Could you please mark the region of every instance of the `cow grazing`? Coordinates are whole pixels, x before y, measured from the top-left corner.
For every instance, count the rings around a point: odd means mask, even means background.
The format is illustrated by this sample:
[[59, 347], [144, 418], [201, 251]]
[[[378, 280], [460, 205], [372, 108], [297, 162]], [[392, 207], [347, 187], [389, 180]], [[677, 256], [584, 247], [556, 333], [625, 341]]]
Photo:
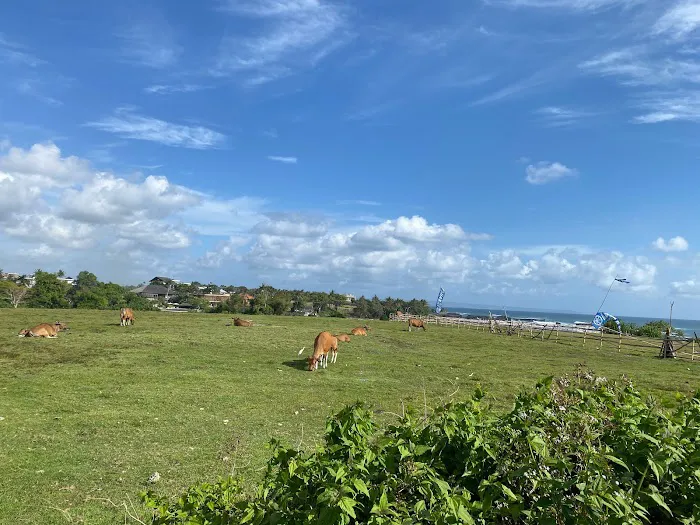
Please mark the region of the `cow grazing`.
[[55, 338], [57, 337], [58, 332], [69, 329], [65, 325], [57, 321], [55, 324], [43, 323], [32, 328], [23, 330], [19, 332], [19, 337], [32, 337]]
[[367, 331], [365, 328], [361, 327], [356, 327], [351, 330], [351, 334], [355, 336], [367, 336]]
[[426, 328], [424, 322], [420, 319], [409, 319], [408, 322], [408, 331], [410, 332], [412, 327], [417, 328], [422, 328], [425, 332]]
[[350, 342], [350, 336], [347, 334], [336, 334], [335, 337], [336, 337], [338, 341], [346, 342]]
[[134, 321], [134, 314], [132, 308], [120, 308], [120, 325], [122, 326], [133, 325]]
[[252, 326], [252, 321], [247, 320], [243, 320], [239, 318], [234, 318], [234, 324], [235, 326], [248, 327]]
[[313, 371], [317, 369], [320, 363], [323, 368], [327, 368], [328, 358], [328, 354], [331, 353], [331, 363], [335, 363], [337, 359], [338, 345], [338, 339], [329, 332], [325, 331], [317, 335], [314, 344], [314, 351], [312, 356], [308, 358], [308, 370]]

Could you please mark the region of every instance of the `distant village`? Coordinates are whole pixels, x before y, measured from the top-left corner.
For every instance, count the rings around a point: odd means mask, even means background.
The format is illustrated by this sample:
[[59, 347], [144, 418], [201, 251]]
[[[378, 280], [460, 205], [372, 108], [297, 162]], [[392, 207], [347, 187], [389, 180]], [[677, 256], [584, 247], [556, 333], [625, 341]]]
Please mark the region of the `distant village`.
[[[249, 294], [245, 288], [231, 286], [221, 287], [213, 284], [205, 285], [195, 282], [184, 282], [180, 280], [161, 276], [155, 276], [147, 283], [134, 288], [130, 288], [129, 291], [145, 299], [161, 304], [164, 309], [173, 311], [195, 309], [199, 306], [179, 302], [184, 287], [189, 287], [191, 295], [207, 303], [210, 308], [215, 308], [237, 294], [242, 294], [243, 304], [246, 308], [255, 299], [254, 295]], [[12, 281], [30, 288], [34, 287], [37, 282], [34, 274], [22, 274], [10, 272], [0, 272], [0, 280]], [[77, 285], [76, 279], [60, 272], [55, 276], [58, 280], [71, 286]], [[346, 304], [351, 305], [357, 297], [351, 294], [339, 294], [344, 297]], [[299, 312], [305, 315], [315, 315], [314, 308], [308, 307]]]

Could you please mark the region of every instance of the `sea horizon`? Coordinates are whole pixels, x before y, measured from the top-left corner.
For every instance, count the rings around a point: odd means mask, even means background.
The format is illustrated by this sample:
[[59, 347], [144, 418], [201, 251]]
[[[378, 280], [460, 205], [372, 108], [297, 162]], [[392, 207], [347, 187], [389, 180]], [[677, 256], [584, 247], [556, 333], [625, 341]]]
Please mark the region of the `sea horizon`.
[[[511, 308], [506, 307], [505, 311], [511, 318], [534, 318], [549, 322], [557, 322], [569, 324], [592, 321], [595, 314], [586, 314], [567, 311], [528, 309], [515, 307]], [[489, 312], [495, 315], [504, 315], [504, 307], [493, 308], [462, 306], [449, 306], [443, 307], [443, 312], [451, 312], [481, 316], [488, 316]], [[674, 328], [682, 330], [687, 334], [700, 333], [700, 320], [673, 318], [672, 323]], [[614, 313], [617, 318], [640, 326], [652, 321], [664, 320], [668, 321], [667, 317], [656, 317], [636, 316], [618, 315]]]

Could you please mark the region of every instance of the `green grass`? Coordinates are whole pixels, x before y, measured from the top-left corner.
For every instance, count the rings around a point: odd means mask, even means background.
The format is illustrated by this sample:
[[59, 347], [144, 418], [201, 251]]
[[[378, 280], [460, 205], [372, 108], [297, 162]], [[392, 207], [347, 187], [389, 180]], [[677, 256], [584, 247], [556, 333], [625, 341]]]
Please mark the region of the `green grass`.
[[[264, 445], [272, 437], [308, 448], [319, 442], [325, 418], [353, 400], [366, 400], [387, 419], [402, 411], [402, 405], [431, 406], [448, 399], [466, 399], [478, 382], [488, 390], [496, 407], [506, 407], [521, 386], [531, 386], [539, 377], [569, 373], [577, 363], [586, 363], [599, 374], [614, 378], [626, 373], [636, 384], [672, 404], [676, 390], [686, 394], [699, 387], [700, 364], [687, 361], [655, 359], [656, 350], [626, 347], [618, 354], [615, 339], [606, 340], [601, 351], [593, 338], [583, 347], [579, 340], [561, 339], [560, 343], [494, 335], [452, 327], [429, 326], [427, 332], [407, 332], [404, 323], [373, 322], [371, 336], [341, 343], [337, 364], [311, 374], [303, 368], [315, 337], [323, 328], [339, 333], [360, 324], [353, 320], [291, 317], [255, 317], [255, 328], [225, 326], [231, 316], [203, 314], [138, 313], [134, 327], [118, 327], [118, 312], [22, 310], [0, 310], [0, 457], [0, 523], [123, 523], [125, 512], [119, 506], [130, 499], [141, 518], [145, 515], [135, 497], [155, 470], [162, 476], [156, 490], [174, 495], [190, 484], [235, 472], [255, 481], [268, 455]], [[60, 319], [72, 328], [55, 340], [17, 338], [19, 329]], [[305, 345], [304, 357], [296, 354]]]

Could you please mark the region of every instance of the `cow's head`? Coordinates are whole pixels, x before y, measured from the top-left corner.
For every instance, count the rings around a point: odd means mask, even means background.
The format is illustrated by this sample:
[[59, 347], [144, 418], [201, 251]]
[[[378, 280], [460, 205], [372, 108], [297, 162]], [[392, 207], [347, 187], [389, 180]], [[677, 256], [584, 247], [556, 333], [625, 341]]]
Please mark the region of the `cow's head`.
[[26, 337], [29, 335], [30, 331], [29, 329], [24, 329], [19, 332], [19, 337]]
[[69, 330], [69, 328], [64, 324], [59, 321], [56, 321], [54, 326], [57, 332]]
[[308, 367], [308, 371], [314, 371], [317, 367], [317, 365], [318, 359], [312, 356], [308, 358], [307, 357]]

